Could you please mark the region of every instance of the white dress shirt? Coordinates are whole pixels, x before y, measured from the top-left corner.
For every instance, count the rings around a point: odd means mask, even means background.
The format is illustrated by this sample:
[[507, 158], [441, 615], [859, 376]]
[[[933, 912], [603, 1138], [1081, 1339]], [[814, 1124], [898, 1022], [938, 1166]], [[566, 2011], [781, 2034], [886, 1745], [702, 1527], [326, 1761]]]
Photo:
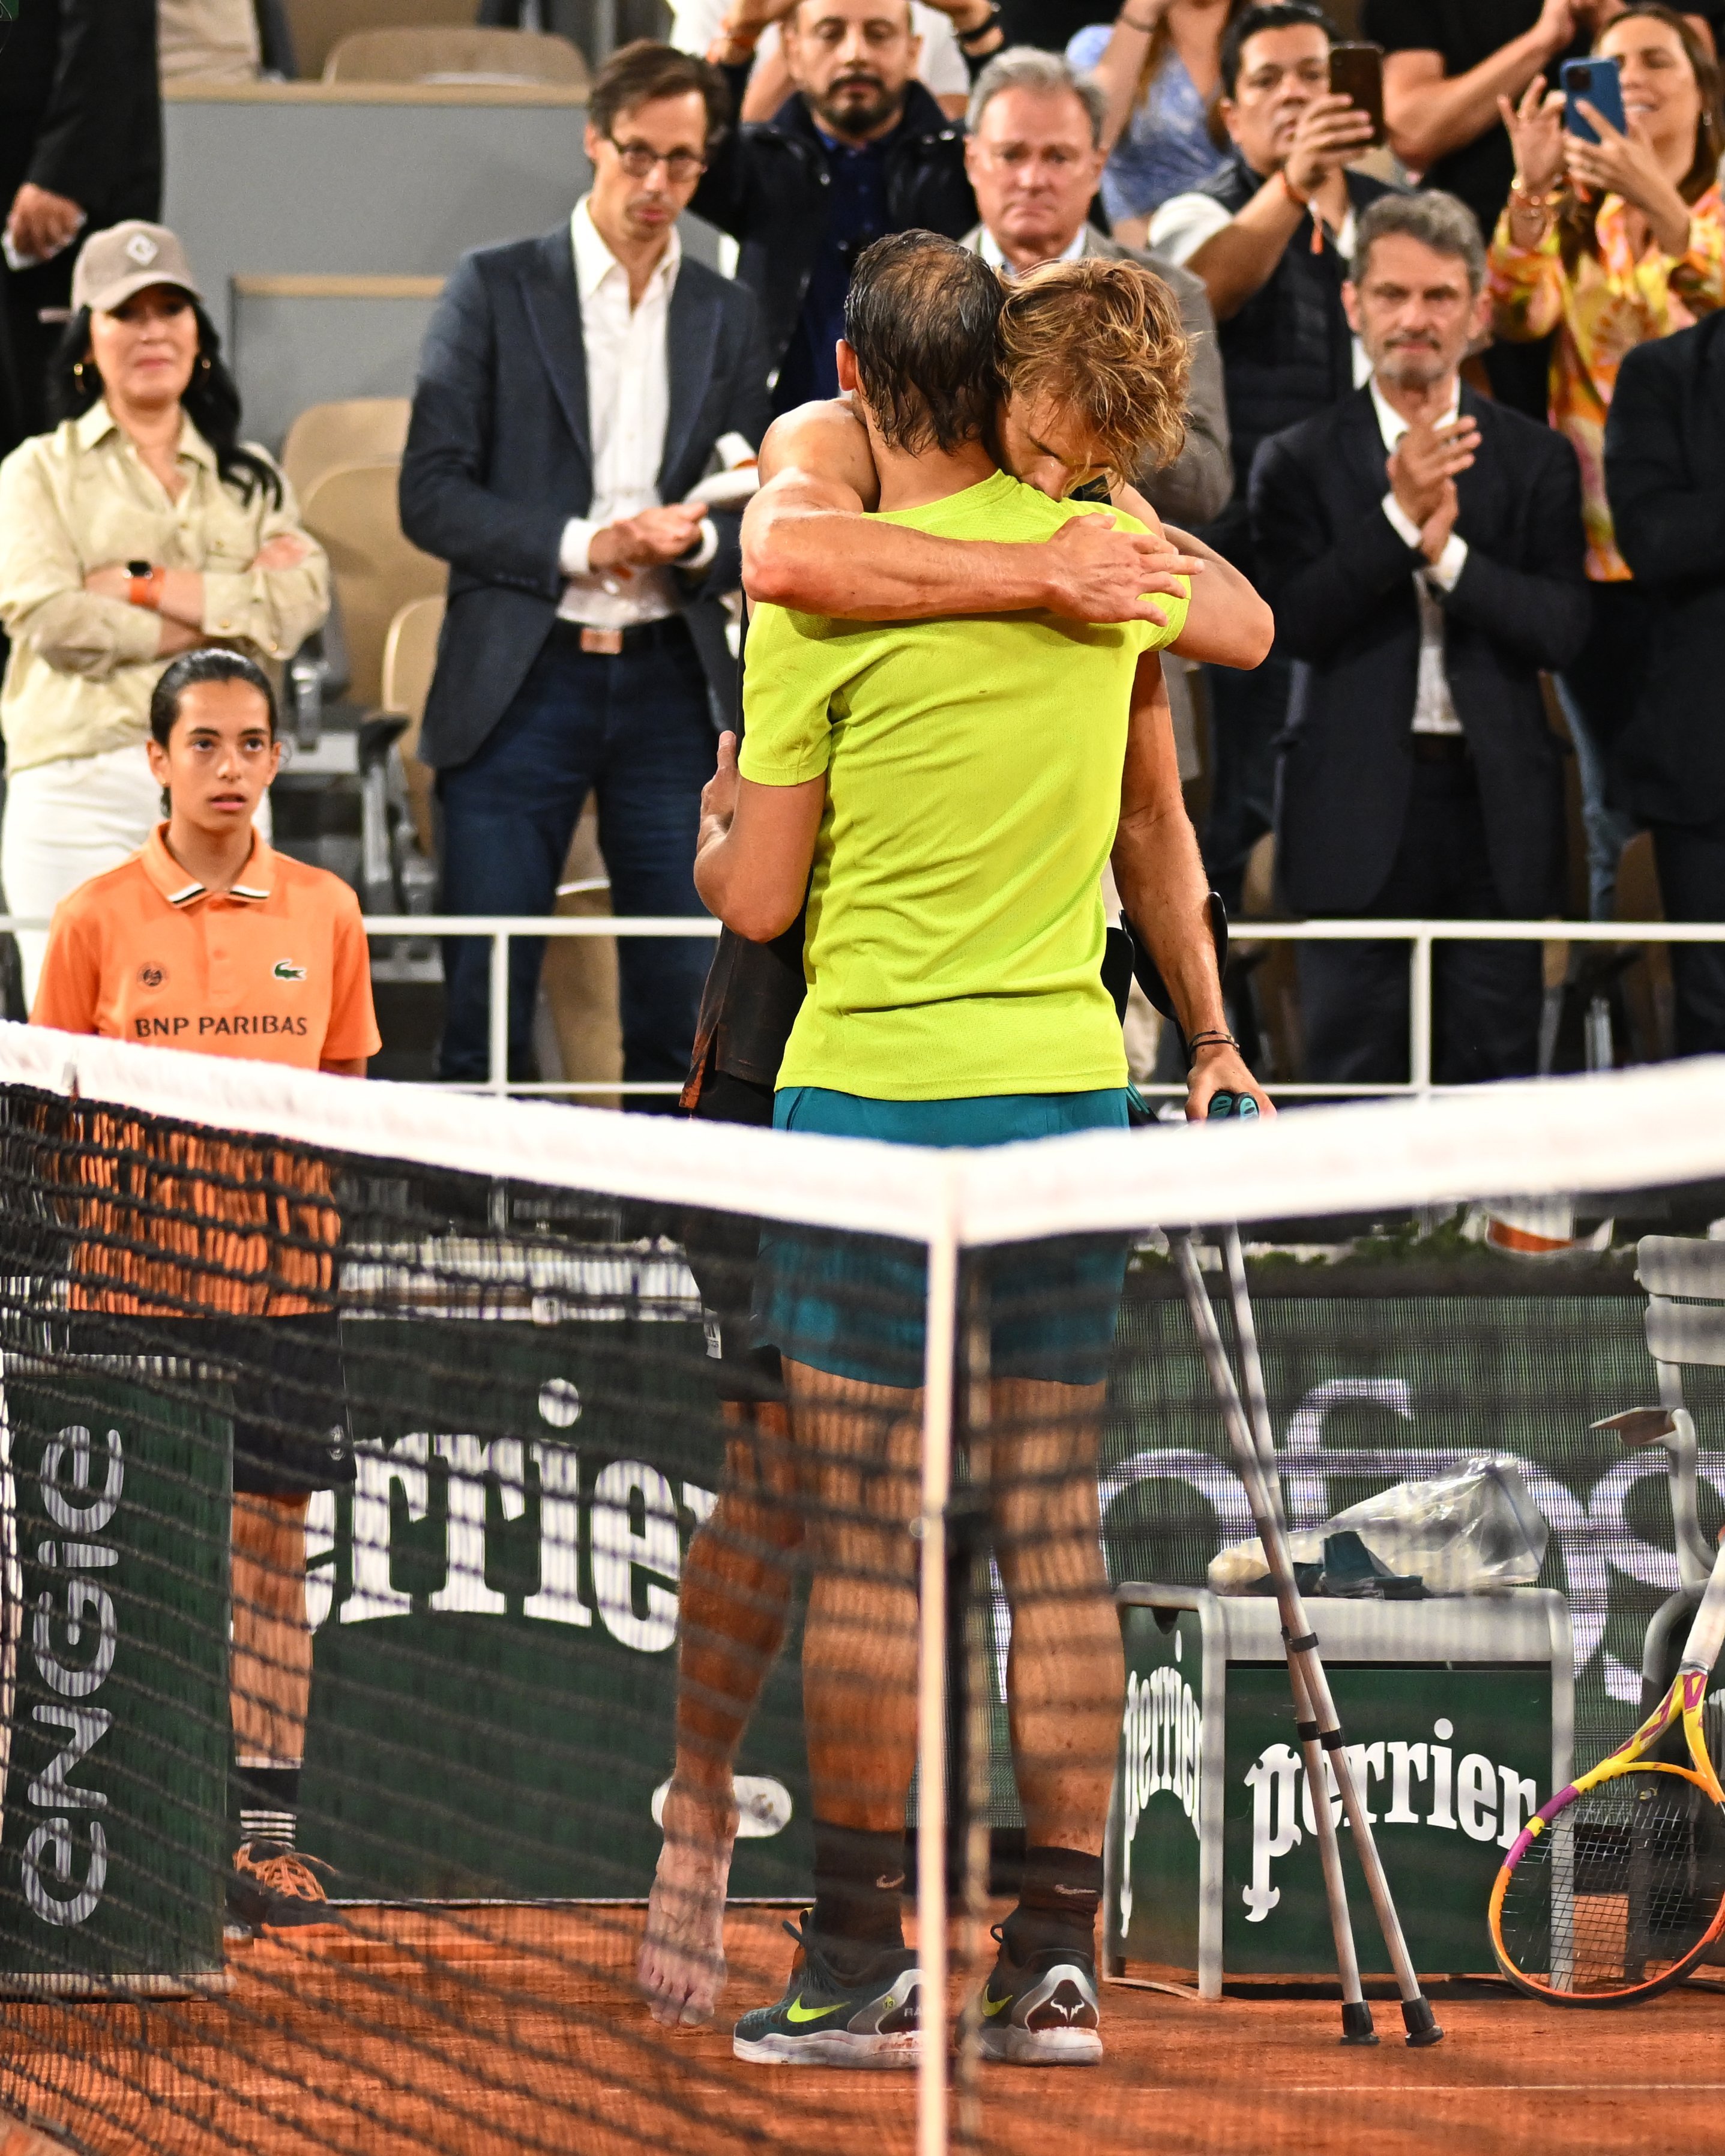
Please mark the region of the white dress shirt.
[[[1009, 279], [1016, 276], [990, 229], [984, 223], [982, 227], [977, 251], [988, 265]], [[1059, 256], [1049, 259], [1064, 263], [1076, 261], [1084, 257], [1087, 234], [1086, 225], [1081, 222], [1068, 245]]]
[[[561, 542], [558, 563], [567, 581], [557, 613], [562, 619], [604, 629], [618, 629], [663, 619], [678, 610], [670, 568], [593, 572], [588, 562], [592, 539], [606, 526], [661, 504], [658, 487], [669, 413], [668, 310], [681, 259], [675, 228], [638, 305], [630, 307], [629, 273], [611, 253], [593, 223], [585, 196], [572, 212], [571, 231], [584, 350], [594, 490], [588, 515], [567, 521]], [[706, 567], [717, 550], [717, 532], [710, 518], [705, 520], [698, 547], [678, 566], [694, 571]]]
[[[1436, 562], [1415, 572], [1413, 578], [1420, 620], [1420, 642], [1413, 732], [1461, 736], [1465, 732], [1455, 710], [1445, 663], [1445, 616], [1433, 588], [1453, 591], [1469, 556], [1466, 542], [1453, 531]], [[1410, 424], [1389, 405], [1373, 377], [1370, 392], [1386, 454], [1393, 454]], [[1420, 528], [1399, 505], [1392, 489], [1382, 498], [1382, 512], [1405, 545], [1417, 548], [1420, 542]], [[1459, 415], [1459, 379], [1450, 407], [1437, 424], [1451, 424]]]

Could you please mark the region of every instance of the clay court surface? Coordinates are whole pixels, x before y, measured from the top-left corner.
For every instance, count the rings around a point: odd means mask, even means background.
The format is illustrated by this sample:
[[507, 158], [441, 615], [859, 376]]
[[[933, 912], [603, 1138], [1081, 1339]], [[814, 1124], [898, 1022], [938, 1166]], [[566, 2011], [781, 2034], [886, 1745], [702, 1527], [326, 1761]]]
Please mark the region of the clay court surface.
[[[74, 2147], [100, 2152], [342, 2152], [342, 2156], [622, 2155], [624, 2150], [808, 2151], [814, 2156], [896, 2156], [914, 2148], [913, 2077], [742, 2067], [729, 2055], [730, 2016], [779, 1991], [788, 1953], [778, 1910], [735, 1910], [730, 1926], [732, 1984], [715, 2028], [664, 2038], [629, 1988], [641, 1911], [488, 1908], [442, 1914], [355, 1909], [349, 1935], [311, 1952], [260, 1944], [234, 1954], [233, 1988], [220, 1999], [150, 2005], [5, 2005], [0, 2097]], [[1439, 1999], [1447, 2041], [1424, 2052], [1404, 2048], [1393, 2002], [1375, 2009], [1385, 2041], [1375, 2051], [1339, 2049], [1334, 2005], [1282, 1999], [1202, 2002], [1111, 1984], [1104, 1990], [1107, 2061], [1091, 2072], [982, 2069], [973, 2146], [1012, 2156], [1064, 2156], [1070, 2150], [1398, 2155], [1416, 2151], [1725, 2152], [1725, 1991], [1692, 1988], [1634, 2011], [1561, 2012], [1483, 1988]]]

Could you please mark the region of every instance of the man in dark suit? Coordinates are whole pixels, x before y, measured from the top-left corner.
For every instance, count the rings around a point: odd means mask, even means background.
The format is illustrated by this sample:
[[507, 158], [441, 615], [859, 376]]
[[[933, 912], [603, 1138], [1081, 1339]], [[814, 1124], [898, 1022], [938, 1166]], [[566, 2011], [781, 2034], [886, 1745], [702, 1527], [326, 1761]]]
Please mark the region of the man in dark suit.
[[[1332, 409], [1267, 440], [1254, 464], [1250, 497], [1255, 555], [1276, 619], [1277, 642], [1297, 660], [1281, 769], [1277, 822], [1281, 880], [1295, 908], [1313, 916], [1446, 918], [1541, 917], [1557, 899], [1563, 833], [1559, 751], [1546, 725], [1538, 675], [1573, 659], [1587, 632], [1579, 466], [1559, 435], [1461, 388], [1458, 367], [1482, 320], [1483, 249], [1476, 220], [1456, 198], [1433, 192], [1380, 198], [1363, 214], [1346, 305], [1373, 370], [1370, 382]], [[1299, 957], [1308, 1077], [1373, 1084], [1406, 1079], [1409, 1063], [1409, 952], [1402, 944], [1310, 943]], [[1445, 942], [1435, 952], [1435, 1076], [1444, 1084], [1531, 1074], [1536, 1066], [1542, 979], [1536, 944]]]
[[[721, 598], [740, 584], [737, 511], [709, 513], [685, 500], [711, 465], [752, 459], [768, 419], [755, 304], [747, 290], [680, 255], [675, 227], [727, 112], [723, 83], [705, 62], [643, 40], [617, 54], [594, 85], [586, 138], [594, 183], [562, 231], [467, 256], [451, 280], [427, 335], [401, 480], [402, 526], [414, 543], [451, 564], [449, 602], [418, 752], [439, 771], [445, 910], [456, 914], [548, 913], [577, 819], [589, 790], [598, 794], [600, 840], [619, 915], [703, 915], [691, 877], [700, 795], [716, 754], [710, 685], [728, 712], [735, 679]], [[619, 957], [625, 1085], [683, 1079], [710, 948], [701, 940], [629, 940]], [[488, 947], [481, 941], [449, 940], [442, 1075], [479, 1079], [488, 1072]], [[542, 942], [511, 946], [510, 1073], [526, 1077]]]
[[[1623, 362], [1608, 420], [1605, 444], [1608, 490], [1619, 546], [1653, 607], [1651, 672], [1620, 748], [1633, 807], [1652, 832], [1666, 917], [1672, 921], [1725, 921], [1725, 731], [1720, 725], [1719, 658], [1725, 650], [1725, 314], [1710, 314], [1694, 327], [1633, 349]], [[1679, 1053], [1725, 1052], [1725, 946], [1678, 946], [1672, 952]]]
[[0, 386], [0, 455], [48, 426], [47, 375], [69, 298], [78, 235], [130, 219], [159, 220], [162, 171], [155, 0], [28, 0], [20, 11], [0, 67], [0, 222], [4, 223], [8, 259], [0, 266], [0, 295], [6, 319], [0, 362], [9, 353], [11, 379]]

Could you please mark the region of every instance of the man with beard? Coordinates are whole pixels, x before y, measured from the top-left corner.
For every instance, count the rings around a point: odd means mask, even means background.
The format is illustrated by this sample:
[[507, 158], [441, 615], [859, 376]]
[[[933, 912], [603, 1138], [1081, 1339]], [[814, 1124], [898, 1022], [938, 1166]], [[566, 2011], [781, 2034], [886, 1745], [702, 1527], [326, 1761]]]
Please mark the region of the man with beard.
[[[834, 355], [853, 265], [862, 249], [881, 235], [920, 227], [957, 239], [976, 223], [976, 205], [965, 171], [963, 127], [950, 121], [914, 75], [919, 51], [906, 0], [799, 0], [783, 20], [783, 52], [798, 90], [768, 123], [736, 127], [714, 151], [691, 209], [741, 242], [738, 275], [759, 300], [770, 370], [776, 370], [774, 412], [838, 393]], [[723, 56], [734, 100], [740, 108], [756, 39], [777, 8], [743, 3], [729, 18]], [[988, 0], [952, 0], [951, 12], [968, 57], [978, 64], [1000, 41]]]
[[[1545, 718], [1538, 674], [1574, 658], [1588, 622], [1577, 459], [1563, 436], [1461, 386], [1457, 370], [1482, 321], [1483, 248], [1473, 215], [1456, 198], [1436, 192], [1381, 198], [1363, 213], [1345, 306], [1373, 371], [1365, 388], [1263, 444], [1251, 475], [1255, 555], [1276, 615], [1277, 644], [1298, 662], [1281, 770], [1278, 869], [1294, 909], [1301, 915], [1440, 919], [1540, 917], [1555, 906], [1563, 835], [1560, 756]], [[1304, 945], [1299, 958], [1308, 1078], [1360, 1083], [1394, 1082], [1408, 1076], [1409, 982], [1405, 948], [1393, 942]], [[1532, 1074], [1537, 1064], [1542, 962], [1533, 944], [1446, 942], [1435, 947], [1434, 1075], [1443, 1084]]]

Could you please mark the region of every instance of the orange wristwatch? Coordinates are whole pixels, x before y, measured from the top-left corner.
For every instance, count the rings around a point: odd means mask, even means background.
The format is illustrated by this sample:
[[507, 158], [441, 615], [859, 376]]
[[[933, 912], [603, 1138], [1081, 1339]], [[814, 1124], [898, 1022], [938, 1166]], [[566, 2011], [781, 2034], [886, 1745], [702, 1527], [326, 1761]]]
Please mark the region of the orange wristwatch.
[[131, 605], [159, 612], [167, 571], [164, 567], [143, 561], [132, 561], [126, 564], [130, 580], [128, 599]]

